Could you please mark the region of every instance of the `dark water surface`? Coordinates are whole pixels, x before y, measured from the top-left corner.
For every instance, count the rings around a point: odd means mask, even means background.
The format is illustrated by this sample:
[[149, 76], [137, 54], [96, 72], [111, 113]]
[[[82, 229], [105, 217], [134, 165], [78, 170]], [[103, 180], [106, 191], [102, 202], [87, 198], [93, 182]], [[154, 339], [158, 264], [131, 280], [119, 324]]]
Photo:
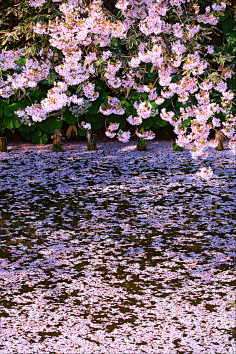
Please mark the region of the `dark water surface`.
[[192, 161], [188, 152], [173, 152], [169, 142], [156, 143], [152, 142], [146, 152], [136, 152], [134, 144], [101, 143], [97, 152], [87, 151], [84, 143], [67, 146], [63, 153], [51, 153], [51, 147], [14, 146], [6, 153], [0, 154], [0, 354], [56, 353], [107, 354], [131, 353], [200, 354], [234, 354], [235, 349], [233, 328], [235, 324], [235, 308], [231, 305], [235, 300], [235, 276], [233, 271], [236, 227], [236, 159], [229, 150], [210, 154], [207, 161], [216, 175], [209, 181], [202, 181], [196, 174], [199, 168], [198, 162]]

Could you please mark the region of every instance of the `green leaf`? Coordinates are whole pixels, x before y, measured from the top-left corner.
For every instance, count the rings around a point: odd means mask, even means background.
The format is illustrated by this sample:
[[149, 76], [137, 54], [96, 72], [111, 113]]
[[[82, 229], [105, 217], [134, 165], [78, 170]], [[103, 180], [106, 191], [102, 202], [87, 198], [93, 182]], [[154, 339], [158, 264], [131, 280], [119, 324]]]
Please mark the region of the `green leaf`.
[[188, 107], [187, 106], [187, 104], [182, 104], [184, 103], [180, 102], [178, 100], [174, 103], [177, 108], [183, 107], [184, 108]]
[[134, 91], [131, 97], [133, 101], [136, 101], [137, 100], [139, 96], [139, 92], [135, 91], [135, 93]]
[[154, 121], [152, 117], [145, 119], [143, 119], [143, 121], [141, 125], [142, 129], [143, 127], [145, 131], [146, 130], [150, 129], [153, 125]]
[[24, 57], [19, 58], [21, 59], [14, 61], [19, 65], [25, 65], [26, 63], [26, 58]]
[[148, 100], [148, 93], [144, 92], [142, 93], [141, 94], [141, 100], [143, 101]]
[[22, 132], [21, 131], [21, 136], [26, 140], [31, 142], [32, 140], [32, 133]]
[[12, 129], [19, 128], [22, 124], [21, 120], [18, 116], [14, 114], [12, 117], [9, 117], [5, 116], [3, 120], [3, 124], [5, 125], [7, 129]]
[[176, 151], [183, 151], [184, 149], [185, 148], [181, 147], [175, 143], [173, 143], [172, 146], [173, 150]]
[[233, 31], [234, 25], [234, 21], [232, 19], [228, 19], [224, 24], [222, 24], [224, 34], [228, 35], [229, 34]]
[[3, 116], [3, 110], [0, 106], [0, 118], [4, 117]]
[[95, 83], [95, 91], [99, 92], [99, 95], [101, 93], [103, 85], [102, 81], [98, 80], [96, 80]]
[[91, 115], [98, 114], [99, 112], [99, 108], [101, 104], [97, 102], [96, 101], [96, 105], [95, 103], [89, 108], [88, 113]]
[[45, 92], [40, 91], [40, 90], [35, 89], [31, 92], [29, 92], [29, 95], [33, 103], [34, 103], [34, 101], [40, 102], [42, 100], [47, 97], [47, 93]]
[[170, 106], [171, 104], [171, 100], [170, 99], [166, 99], [165, 101], [161, 106], [161, 108], [166, 108]]
[[24, 109], [29, 105], [29, 101], [25, 99], [22, 100], [18, 102], [17, 103], [18, 108], [19, 107], [18, 109]]
[[100, 129], [104, 126], [104, 122], [105, 120], [103, 117], [103, 120], [100, 120], [91, 124], [92, 128], [92, 129], [96, 130]]
[[100, 104], [101, 104], [107, 100], [108, 95], [106, 91], [105, 90], [101, 90], [100, 95], [99, 93], [99, 98], [94, 102], [100, 102]]
[[134, 109], [133, 110], [133, 105], [131, 104], [127, 106], [125, 110], [127, 116], [133, 115]]
[[96, 114], [87, 114], [85, 117], [86, 122], [90, 123], [94, 123], [100, 120], [102, 120], [104, 123], [104, 116], [100, 113]]
[[150, 102], [152, 106], [152, 108], [153, 110], [157, 110], [159, 106], [156, 102], [155, 104], [155, 101], [151, 101], [153, 102]]
[[186, 127], [187, 127], [191, 124], [191, 120], [192, 120], [190, 116], [189, 118], [183, 121], [183, 125]]
[[77, 131], [79, 136], [86, 136], [86, 129], [84, 129], [78, 128]]
[[123, 97], [119, 99], [121, 100], [120, 101], [123, 107], [127, 107], [133, 104], [130, 103], [130, 100], [128, 100], [124, 97]]
[[169, 125], [169, 123], [167, 121], [163, 120], [158, 116], [156, 116], [155, 118], [154, 116], [154, 121], [157, 126], [160, 127], [165, 127]]
[[105, 90], [102, 90], [100, 94], [98, 99], [96, 101], [92, 102], [92, 106], [89, 108], [88, 113], [91, 114], [98, 114], [99, 112], [99, 108], [103, 102], [104, 103], [106, 101], [108, 96]]
[[46, 134], [45, 134], [40, 130], [36, 130], [33, 136], [32, 141], [35, 144], [46, 144], [48, 142], [48, 138]]
[[18, 104], [19, 103], [12, 103], [14, 104], [4, 106], [4, 114], [8, 117], [12, 117], [14, 115], [14, 111], [16, 111], [20, 108]]
[[41, 130], [45, 132], [50, 134], [54, 134], [56, 129], [61, 129], [63, 122], [62, 120], [58, 121], [57, 122], [56, 118], [51, 117], [39, 123], [39, 126]]
[[133, 38], [132, 38], [128, 39], [128, 40], [126, 45], [128, 49], [134, 48], [133, 47], [134, 45], [137, 46], [137, 40]]
[[20, 132], [22, 133], [26, 133], [31, 135], [31, 139], [30, 140], [32, 139], [32, 132], [36, 129], [36, 125], [32, 125], [30, 126], [22, 124], [19, 128]]
[[112, 38], [111, 43], [111, 51], [116, 54], [121, 54], [122, 52], [121, 39], [117, 38]]
[[157, 74], [158, 76], [157, 72], [153, 71], [154, 72], [145, 74], [144, 79], [144, 83], [149, 83], [157, 78]]
[[226, 38], [228, 43], [232, 44], [236, 43], [236, 31], [231, 32], [227, 37], [226, 35]]
[[4, 108], [8, 103], [7, 104], [6, 100], [0, 98], [0, 104], [1, 108]]
[[113, 114], [108, 117], [108, 121], [111, 123], [117, 123], [121, 124], [119, 126], [120, 129], [124, 129], [127, 123], [126, 119], [124, 117], [117, 115]]
[[226, 20], [230, 15], [229, 11], [228, 13], [227, 11], [223, 16], [219, 16], [219, 21], [221, 22]]
[[120, 122], [116, 122], [119, 123], [119, 129], [124, 129], [126, 127], [127, 123], [126, 119], [125, 118], [121, 118]]
[[227, 45], [225, 47], [225, 51], [231, 55], [231, 56], [235, 57], [236, 55], [236, 45], [232, 44]]
[[73, 115], [71, 113], [69, 109], [68, 110], [68, 106], [63, 114], [63, 118], [64, 118], [66, 123], [70, 125], [74, 125], [77, 124], [77, 118]]

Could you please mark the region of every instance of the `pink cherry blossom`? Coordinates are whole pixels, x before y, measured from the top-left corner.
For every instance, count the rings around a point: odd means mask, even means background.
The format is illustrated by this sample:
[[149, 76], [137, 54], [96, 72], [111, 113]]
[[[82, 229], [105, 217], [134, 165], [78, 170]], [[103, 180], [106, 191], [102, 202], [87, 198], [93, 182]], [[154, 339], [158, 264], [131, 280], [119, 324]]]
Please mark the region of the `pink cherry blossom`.
[[105, 132], [106, 136], [110, 138], [114, 138], [116, 135], [116, 133], [109, 130], [106, 130]]
[[129, 141], [131, 134], [129, 131], [125, 132], [121, 130], [119, 130], [119, 133], [118, 131], [117, 136], [118, 140], [125, 143]]
[[140, 125], [142, 122], [142, 117], [138, 116], [137, 117], [133, 117], [131, 114], [127, 119], [128, 122], [132, 125]]
[[210, 167], [206, 168], [207, 167], [203, 167], [203, 169], [202, 167], [198, 174], [200, 178], [201, 177], [203, 179], [208, 180], [212, 178], [213, 174], [213, 172]]
[[155, 137], [155, 133], [151, 131], [146, 131], [143, 133], [139, 133], [141, 132], [136, 131], [136, 135], [140, 138], [147, 140], [153, 140]]
[[110, 123], [109, 128], [108, 127], [109, 131], [113, 131], [118, 130], [120, 123]]

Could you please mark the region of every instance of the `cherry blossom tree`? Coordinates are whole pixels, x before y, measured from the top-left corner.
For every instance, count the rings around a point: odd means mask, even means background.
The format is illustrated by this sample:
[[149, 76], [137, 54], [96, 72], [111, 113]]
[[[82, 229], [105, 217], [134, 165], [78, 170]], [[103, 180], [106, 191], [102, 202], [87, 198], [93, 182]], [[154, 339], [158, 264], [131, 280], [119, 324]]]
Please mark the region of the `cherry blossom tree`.
[[[171, 124], [177, 136], [176, 144], [189, 149], [193, 158], [207, 157], [207, 147], [217, 147], [217, 141], [210, 141], [209, 137], [212, 130], [222, 129], [223, 134], [230, 140], [229, 146], [236, 155], [236, 122], [234, 102], [234, 93], [228, 88], [227, 81], [233, 76], [229, 61], [219, 67], [216, 59], [221, 53], [214, 53], [214, 46], [206, 43], [226, 8], [226, 2], [216, 1], [202, 9], [195, 1], [185, 0], [116, 0], [114, 11], [110, 11], [101, 0], [88, 1], [78, 0], [52, 1], [58, 6], [60, 16], [46, 24], [38, 22], [34, 28], [35, 33], [48, 38], [49, 48], [42, 48], [38, 59], [27, 59], [25, 65], [18, 66], [17, 62], [24, 54], [23, 50], [13, 51], [3, 51], [0, 55], [0, 65], [3, 71], [14, 72], [1, 79], [0, 96], [9, 97], [18, 89], [26, 90], [36, 86], [41, 81], [47, 79], [51, 71], [55, 73], [56, 81], [43, 100], [16, 112], [19, 117], [27, 124], [45, 120], [51, 114], [69, 107], [72, 110], [83, 110], [84, 105], [95, 102], [99, 103], [97, 110], [105, 117], [106, 135], [111, 138], [117, 136], [118, 140], [127, 142], [132, 134], [128, 131], [119, 130], [119, 121], [113, 121], [110, 117], [126, 116], [127, 122], [135, 127], [137, 136], [147, 139], [155, 138], [151, 131], [143, 132], [140, 128], [144, 122], [156, 117]], [[30, 0], [29, 6], [39, 8], [45, 5], [46, 0]], [[109, 95], [103, 96], [101, 86], [109, 88]], [[147, 75], [155, 74], [155, 80], [147, 80]], [[60, 53], [60, 60], [55, 60], [55, 53]]]

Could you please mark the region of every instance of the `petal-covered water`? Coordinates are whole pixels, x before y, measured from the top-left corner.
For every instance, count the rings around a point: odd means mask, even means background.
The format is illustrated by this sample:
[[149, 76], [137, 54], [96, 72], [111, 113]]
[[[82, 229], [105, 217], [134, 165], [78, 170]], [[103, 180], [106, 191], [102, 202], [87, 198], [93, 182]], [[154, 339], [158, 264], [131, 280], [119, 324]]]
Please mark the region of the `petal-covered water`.
[[150, 143], [148, 152], [135, 151], [135, 143], [124, 144], [100, 143], [98, 151], [87, 151], [84, 143], [68, 145], [62, 153], [51, 153], [51, 147], [37, 147], [29, 145], [11, 146], [8, 152], [0, 154], [0, 354], [56, 353], [107, 354], [131, 353], [200, 354], [226, 354], [235, 352], [234, 336], [235, 308], [231, 305], [235, 300], [233, 263], [235, 246], [236, 214], [236, 161], [230, 150], [211, 153], [208, 162], [214, 171], [214, 177], [209, 181], [202, 181], [196, 174], [200, 165], [193, 161], [187, 151], [173, 153], [170, 142]]

